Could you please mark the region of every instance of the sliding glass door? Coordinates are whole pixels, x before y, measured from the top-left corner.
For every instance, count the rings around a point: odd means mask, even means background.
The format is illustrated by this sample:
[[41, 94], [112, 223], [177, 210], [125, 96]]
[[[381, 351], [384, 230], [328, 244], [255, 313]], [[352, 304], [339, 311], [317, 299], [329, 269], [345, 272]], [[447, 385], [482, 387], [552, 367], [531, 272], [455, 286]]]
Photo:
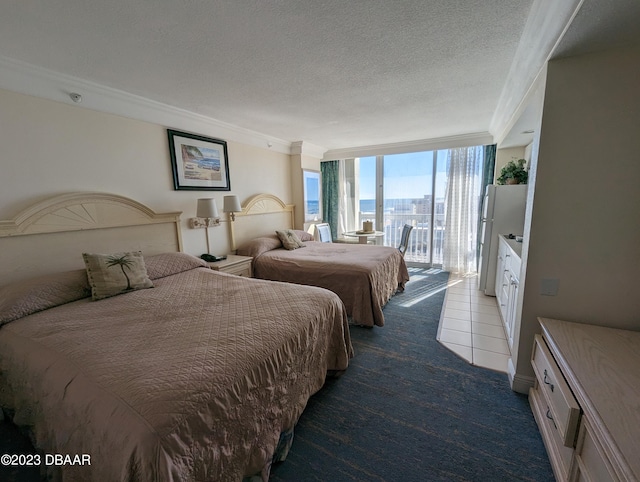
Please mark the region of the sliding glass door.
[[359, 225], [366, 220], [374, 221], [375, 229], [384, 232], [384, 244], [388, 246], [398, 246], [404, 224], [413, 226], [408, 248], [404, 258], [409, 262], [431, 265], [442, 265], [442, 243], [444, 232], [444, 198], [446, 186], [446, 150], [381, 156], [364, 157], [357, 160], [359, 173], [358, 183], [359, 189]]
[[383, 157], [383, 210], [385, 233], [385, 244], [392, 246], [399, 246], [403, 225], [408, 224], [413, 226], [409, 244], [404, 258], [408, 261], [414, 261], [431, 264], [431, 255], [432, 235], [431, 231], [434, 205], [432, 180], [434, 171], [433, 152], [421, 152], [417, 153], [392, 155]]

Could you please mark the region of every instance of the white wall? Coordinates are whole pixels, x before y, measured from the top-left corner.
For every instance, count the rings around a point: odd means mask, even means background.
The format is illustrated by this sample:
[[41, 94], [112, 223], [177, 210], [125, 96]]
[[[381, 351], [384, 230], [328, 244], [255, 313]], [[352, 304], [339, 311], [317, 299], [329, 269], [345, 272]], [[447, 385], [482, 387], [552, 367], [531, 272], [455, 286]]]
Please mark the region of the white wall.
[[[101, 191], [127, 196], [148, 206], [156, 212], [171, 211], [182, 211], [182, 232], [185, 251], [197, 255], [207, 250], [204, 230], [192, 230], [187, 227], [188, 218], [195, 216], [196, 199], [200, 197], [215, 197], [221, 212], [223, 195], [236, 194], [243, 201], [254, 194], [266, 192], [276, 195], [288, 203], [292, 202], [290, 155], [234, 142], [228, 142], [228, 148], [231, 191], [174, 191], [166, 128], [170, 127], [139, 121], [4, 90], [0, 91], [0, 219], [12, 219], [23, 209], [38, 200], [60, 193], [76, 191]], [[221, 227], [210, 228], [212, 251], [219, 254], [229, 252], [227, 225], [225, 221]], [[197, 134], [221, 139], [210, 127], [204, 127]]]
[[295, 142], [292, 150], [291, 161], [291, 168], [290, 173], [292, 181], [292, 191], [293, 201], [295, 205], [300, 207], [300, 209], [295, 209], [294, 214], [294, 228], [308, 230], [310, 223], [305, 222], [303, 170], [309, 170], [320, 171], [320, 166], [321, 160], [319, 156], [311, 155], [305, 152], [305, 147], [304, 142]]
[[496, 158], [494, 174], [494, 183], [496, 183], [496, 179], [500, 176], [502, 168], [510, 161], [519, 159], [524, 158], [525, 154], [525, 147], [514, 147], [508, 148], [497, 149], [496, 154]]
[[[640, 46], [556, 60], [549, 63], [542, 123], [538, 146], [534, 145], [532, 153], [535, 189], [531, 206], [526, 273], [521, 301], [523, 313], [512, 360], [518, 377], [533, 377], [530, 358], [534, 334], [540, 332], [536, 317], [548, 317], [635, 330], [640, 330], [640, 209], [640, 82]], [[547, 279], [560, 280], [556, 297], [540, 294], [541, 282]]]

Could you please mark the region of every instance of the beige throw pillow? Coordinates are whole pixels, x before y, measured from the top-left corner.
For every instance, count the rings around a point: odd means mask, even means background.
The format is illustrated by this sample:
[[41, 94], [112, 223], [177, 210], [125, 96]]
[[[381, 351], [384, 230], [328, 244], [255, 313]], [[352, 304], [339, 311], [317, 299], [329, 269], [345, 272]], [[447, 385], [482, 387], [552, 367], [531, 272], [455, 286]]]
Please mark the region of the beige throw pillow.
[[288, 250], [293, 250], [304, 246], [304, 245], [295, 232], [291, 229], [276, 231], [278, 237], [282, 243], [283, 247]]
[[129, 292], [135, 290], [153, 287], [153, 283], [148, 277], [142, 253], [138, 252], [126, 252], [110, 254], [94, 254], [82, 253], [87, 272], [87, 276], [92, 290], [92, 299], [97, 300]]

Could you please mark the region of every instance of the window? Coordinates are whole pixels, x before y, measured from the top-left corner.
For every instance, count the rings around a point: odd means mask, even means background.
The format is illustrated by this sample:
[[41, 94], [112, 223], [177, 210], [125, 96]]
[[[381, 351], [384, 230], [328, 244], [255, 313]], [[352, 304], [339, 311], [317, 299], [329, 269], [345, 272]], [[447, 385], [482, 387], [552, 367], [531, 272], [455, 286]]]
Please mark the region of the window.
[[[345, 195], [340, 203], [341, 229], [348, 231], [362, 228], [362, 221], [373, 220], [376, 231], [384, 231], [384, 245], [398, 246], [404, 224], [410, 224], [414, 227], [404, 259], [414, 263], [451, 268], [451, 261], [445, 254], [456, 256], [462, 251], [466, 266], [454, 268], [466, 271], [473, 253], [477, 229], [473, 227], [460, 234], [460, 224], [466, 219], [465, 226], [471, 225], [474, 218], [479, 216], [478, 206], [480, 201], [483, 146], [380, 156], [371, 156], [341, 161]], [[445, 215], [452, 225], [447, 227]], [[458, 199], [467, 199], [464, 204]]]
[[318, 221], [322, 219], [320, 196], [321, 196], [320, 177], [320, 172], [311, 170], [303, 170], [304, 207], [306, 222]]

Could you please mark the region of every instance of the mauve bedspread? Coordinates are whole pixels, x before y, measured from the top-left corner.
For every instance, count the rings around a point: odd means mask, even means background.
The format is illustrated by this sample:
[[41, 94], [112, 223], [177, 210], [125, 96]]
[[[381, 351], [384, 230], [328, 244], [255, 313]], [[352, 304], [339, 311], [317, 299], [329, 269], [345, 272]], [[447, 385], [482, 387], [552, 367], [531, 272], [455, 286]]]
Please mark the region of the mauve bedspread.
[[155, 287], [93, 302], [88, 298], [24, 317], [0, 327], [0, 405], [14, 414], [14, 422], [31, 428], [37, 446], [47, 454], [90, 454], [91, 466], [49, 467], [51, 480], [81, 481], [240, 481], [242, 477], [257, 474], [267, 481], [272, 457], [281, 432], [294, 427], [310, 396], [322, 387], [327, 370], [345, 370], [352, 352], [346, 315], [341, 300], [328, 290], [237, 277], [199, 268], [154, 281]]
[[336, 293], [342, 300], [353, 323], [368, 326], [384, 326], [383, 307], [398, 289], [403, 289], [405, 284], [410, 278], [404, 259], [399, 251], [393, 247], [332, 243], [306, 242], [304, 247], [293, 250], [275, 249], [261, 254], [254, 259], [254, 276], [258, 278], [323, 287]]

